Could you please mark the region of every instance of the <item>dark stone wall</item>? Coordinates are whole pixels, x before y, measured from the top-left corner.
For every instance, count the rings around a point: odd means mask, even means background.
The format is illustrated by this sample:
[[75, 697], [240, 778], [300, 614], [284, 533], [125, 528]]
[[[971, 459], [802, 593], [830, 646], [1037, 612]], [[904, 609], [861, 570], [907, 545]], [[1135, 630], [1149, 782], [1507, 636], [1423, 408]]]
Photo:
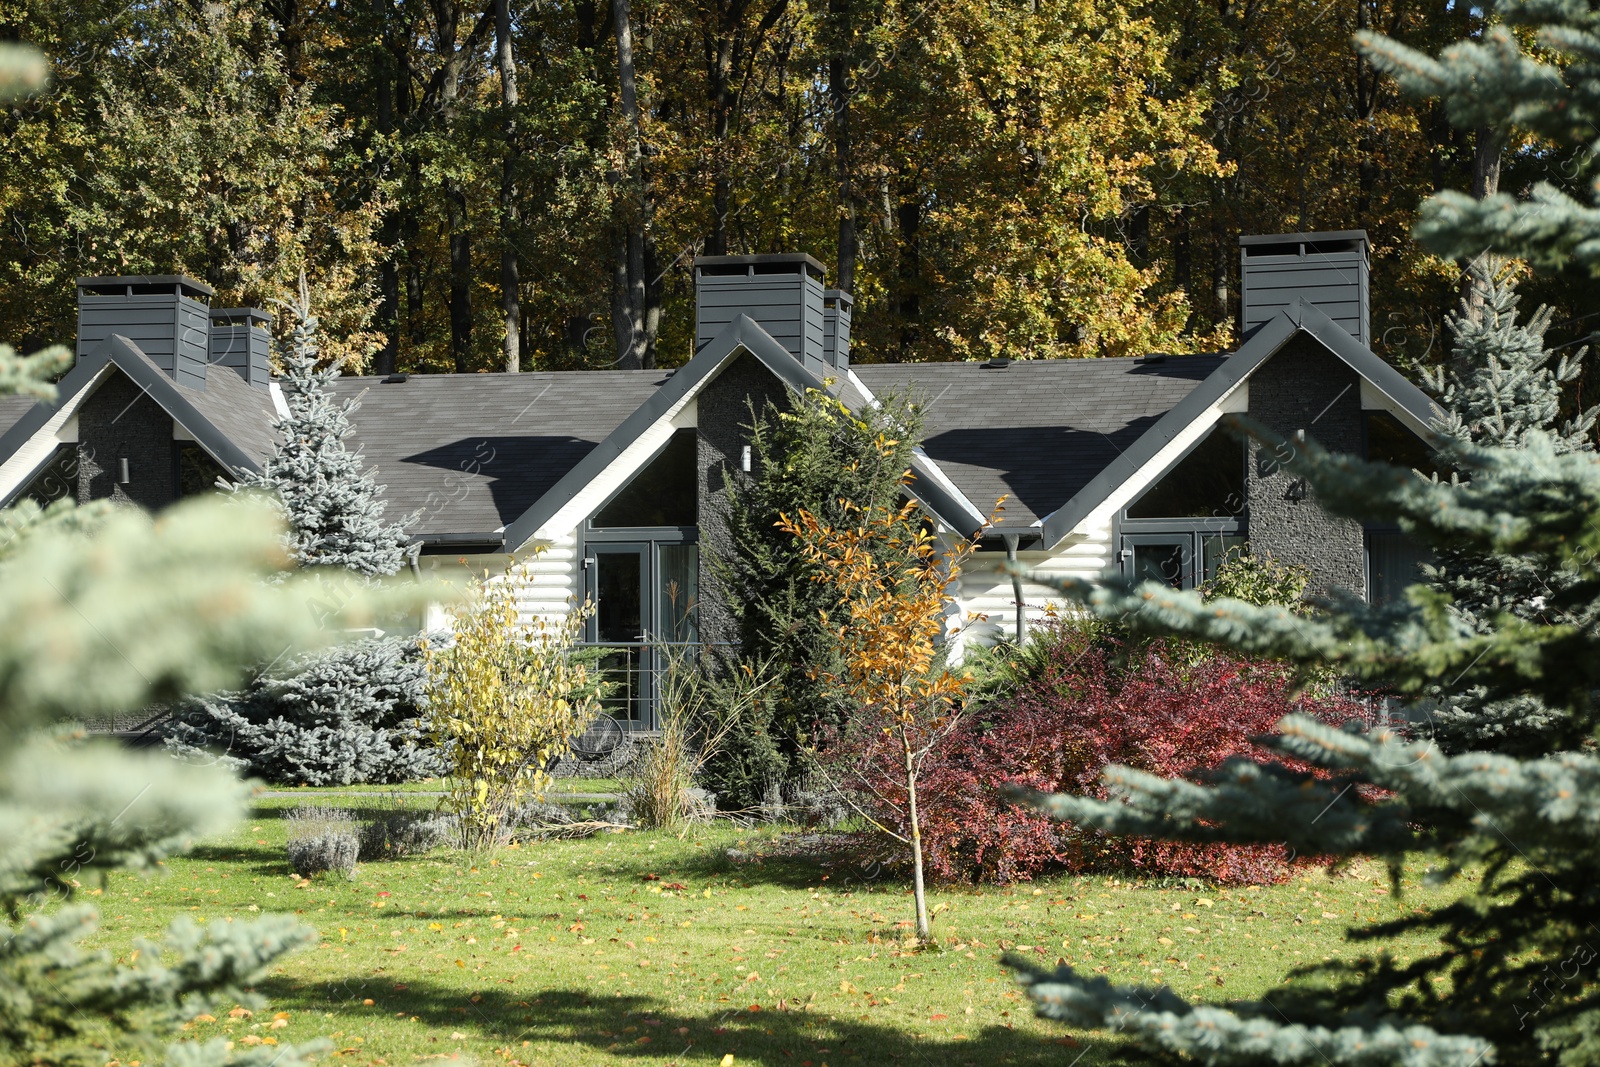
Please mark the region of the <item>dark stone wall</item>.
[[736, 621], [728, 609], [716, 579], [713, 559], [728, 558], [733, 548], [728, 528], [728, 479], [744, 477], [741, 467], [743, 447], [749, 443], [753, 411], [758, 418], [769, 402], [786, 411], [790, 403], [787, 387], [754, 357], [742, 352], [724, 371], [704, 387], [698, 398], [698, 450], [697, 465], [699, 525], [699, 625], [702, 641], [728, 644], [738, 640]]
[[[1304, 486], [1280, 468], [1272, 448], [1252, 444], [1247, 472], [1248, 532], [1252, 547], [1285, 563], [1304, 565], [1312, 572], [1311, 591], [1321, 592], [1335, 586], [1365, 596], [1365, 548], [1363, 527], [1359, 522], [1328, 516], [1307, 493], [1302, 499], [1292, 499]], [[1301, 334], [1252, 375], [1249, 383], [1249, 417], [1292, 440], [1299, 429], [1326, 449], [1360, 455], [1364, 446], [1359, 375], [1315, 341]]]
[[[178, 499], [176, 450], [178, 443], [173, 440], [173, 420], [159, 405], [122, 374], [114, 372], [84, 403], [78, 412], [78, 471], [77, 498], [80, 504], [107, 498], [115, 503], [137, 505], [153, 510], [166, 507]], [[117, 484], [120, 458], [129, 460], [130, 483], [126, 485]]]

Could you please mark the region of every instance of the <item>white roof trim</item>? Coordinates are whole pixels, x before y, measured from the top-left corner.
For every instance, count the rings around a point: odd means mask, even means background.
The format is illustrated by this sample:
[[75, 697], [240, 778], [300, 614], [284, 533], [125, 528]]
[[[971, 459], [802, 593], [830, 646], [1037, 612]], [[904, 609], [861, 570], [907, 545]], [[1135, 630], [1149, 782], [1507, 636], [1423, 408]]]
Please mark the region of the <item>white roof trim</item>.
[[59, 445], [76, 440], [76, 434], [67, 431], [80, 405], [104, 379], [109, 369], [109, 365], [100, 370], [74, 394], [66, 399], [40, 428], [0, 466], [0, 500], [9, 500], [26, 486], [51, 459]]

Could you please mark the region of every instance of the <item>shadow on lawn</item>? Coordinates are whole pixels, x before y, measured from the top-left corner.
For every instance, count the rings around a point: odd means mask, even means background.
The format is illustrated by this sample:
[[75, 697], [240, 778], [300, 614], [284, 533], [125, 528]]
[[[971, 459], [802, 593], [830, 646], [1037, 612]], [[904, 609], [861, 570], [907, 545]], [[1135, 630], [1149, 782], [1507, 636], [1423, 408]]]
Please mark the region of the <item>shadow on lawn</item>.
[[317, 987], [272, 978], [259, 987], [275, 1008], [340, 1013], [339, 1028], [354, 1033], [379, 1020], [411, 1015], [430, 1028], [470, 1031], [503, 1047], [513, 1061], [521, 1060], [522, 1041], [551, 1041], [586, 1046], [592, 1054], [650, 1063], [714, 1062], [731, 1052], [738, 1063], [779, 1065], [904, 1063], [924, 1067], [1061, 1067], [1065, 1064], [1100, 1065], [1122, 1062], [1116, 1050], [1097, 1042], [1077, 1049], [1070, 1038], [1051, 1039], [994, 1026], [964, 1033], [959, 1014], [945, 1020], [916, 1019], [914, 1032], [871, 1021], [864, 1015], [845, 1018], [814, 1010], [726, 1005], [671, 1006], [651, 996], [604, 995], [569, 989], [531, 990], [449, 988], [426, 982], [373, 976]]

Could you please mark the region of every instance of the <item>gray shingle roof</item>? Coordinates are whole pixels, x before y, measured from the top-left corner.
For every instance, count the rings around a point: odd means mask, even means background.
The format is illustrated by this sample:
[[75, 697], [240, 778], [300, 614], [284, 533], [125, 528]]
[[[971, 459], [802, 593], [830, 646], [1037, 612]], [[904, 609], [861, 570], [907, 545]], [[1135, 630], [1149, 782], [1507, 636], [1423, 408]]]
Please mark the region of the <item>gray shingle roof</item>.
[[1026, 527], [1064, 504], [1223, 362], [1225, 355], [1172, 356], [1158, 362], [1132, 358], [1019, 361], [1001, 369], [968, 363], [857, 365], [852, 369], [875, 394], [907, 393], [924, 404], [924, 450], [979, 509], [987, 511], [1002, 494], [1007, 497], [1000, 528]]
[[32, 408], [35, 402], [32, 398], [22, 396], [6, 395], [0, 397], [0, 435], [4, 434]]
[[214, 365], [207, 369], [205, 390], [199, 390], [177, 385], [177, 391], [194, 406], [197, 411], [259, 465], [264, 463], [275, 447], [278, 437], [272, 423], [278, 416], [267, 389], [249, 385], [235, 369]]
[[404, 382], [390, 383], [375, 377], [349, 377], [336, 380], [333, 393], [343, 398], [360, 397], [360, 408], [353, 416], [352, 447], [361, 447], [367, 464], [386, 489], [390, 517], [421, 511], [413, 535], [488, 535], [514, 521], [657, 390], [670, 371], [621, 371], [414, 375]]

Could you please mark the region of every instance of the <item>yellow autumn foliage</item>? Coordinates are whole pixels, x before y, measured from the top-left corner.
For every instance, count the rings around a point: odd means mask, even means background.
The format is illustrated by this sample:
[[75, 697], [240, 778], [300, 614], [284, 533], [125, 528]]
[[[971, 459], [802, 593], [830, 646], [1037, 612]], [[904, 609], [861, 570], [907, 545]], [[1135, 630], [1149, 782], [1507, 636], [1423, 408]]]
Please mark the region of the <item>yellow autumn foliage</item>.
[[598, 710], [598, 684], [591, 667], [574, 659], [574, 648], [591, 607], [585, 602], [557, 620], [537, 616], [525, 622], [518, 612], [516, 589], [528, 580], [525, 566], [517, 563], [502, 577], [485, 576], [473, 582], [466, 604], [453, 614], [454, 640], [444, 647], [424, 646], [429, 685], [428, 730], [447, 760], [445, 809], [460, 817], [464, 847], [481, 850], [502, 843], [518, 810], [530, 799], [540, 799], [551, 782], [548, 769], [586, 728]]

